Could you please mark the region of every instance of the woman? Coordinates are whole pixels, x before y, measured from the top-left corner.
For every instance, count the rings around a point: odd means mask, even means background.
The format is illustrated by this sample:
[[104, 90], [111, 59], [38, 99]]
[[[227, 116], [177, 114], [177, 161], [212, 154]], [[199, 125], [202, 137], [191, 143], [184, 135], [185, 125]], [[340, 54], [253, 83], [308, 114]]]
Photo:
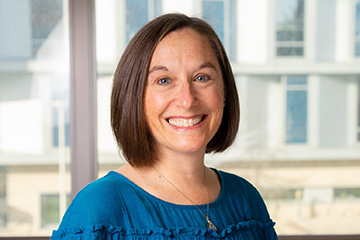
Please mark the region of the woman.
[[204, 164], [205, 153], [220, 152], [228, 148], [234, 140], [238, 129], [239, 119], [239, 103], [234, 79], [229, 62], [221, 42], [211, 27], [202, 20], [179, 14], [167, 14], [159, 17], [145, 25], [132, 39], [119, 62], [114, 78], [111, 102], [111, 120], [113, 131], [119, 146], [128, 163], [87, 186], [74, 199], [66, 213], [58, 230], [53, 233], [52, 239], [277, 239], [274, 229], [265, 205], [259, 194], [252, 185], [240, 177], [214, 169], [207, 168]]

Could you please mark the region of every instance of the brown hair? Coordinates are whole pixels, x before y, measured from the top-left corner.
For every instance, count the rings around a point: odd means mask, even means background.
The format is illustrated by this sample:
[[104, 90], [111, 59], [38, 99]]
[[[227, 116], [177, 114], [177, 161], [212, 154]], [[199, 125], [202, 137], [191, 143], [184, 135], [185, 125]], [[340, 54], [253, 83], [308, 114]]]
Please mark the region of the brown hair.
[[166, 14], [158, 17], [144, 25], [135, 35], [129, 43], [122, 56], [119, 62], [115, 72], [111, 97], [111, 123], [113, 131], [119, 147], [122, 151], [125, 158], [134, 167], [149, 166], [156, 161], [156, 151], [154, 141], [146, 121], [146, 117], [144, 109], [144, 97], [148, 75], [149, 68], [153, 53], [159, 42], [169, 33], [184, 28], [189, 28], [194, 30], [208, 39], [216, 54], [221, 68], [224, 84], [225, 98], [225, 103], [222, 122], [217, 132], [207, 145], [206, 152], [221, 152], [227, 149], [234, 141], [239, 127], [240, 112], [238, 96], [234, 78], [230, 64], [222, 43], [215, 32], [210, 25], [203, 20], [191, 17], [181, 14]]

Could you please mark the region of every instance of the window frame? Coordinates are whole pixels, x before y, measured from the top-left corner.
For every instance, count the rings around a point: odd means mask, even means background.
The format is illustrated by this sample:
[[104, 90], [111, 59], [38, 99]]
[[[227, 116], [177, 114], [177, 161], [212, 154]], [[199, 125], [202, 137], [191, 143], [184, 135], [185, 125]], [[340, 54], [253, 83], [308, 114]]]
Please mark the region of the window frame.
[[97, 130], [97, 109], [96, 86], [97, 82], [95, 32], [95, 0], [79, 0], [75, 1], [69, 1], [69, 18], [70, 40], [70, 128], [71, 164], [71, 183], [72, 181], [71, 199], [73, 199], [77, 192], [88, 184], [96, 179], [98, 175]]
[[[72, 197], [87, 184], [97, 178], [97, 139], [96, 134], [97, 130], [96, 117], [96, 83], [97, 79], [96, 72], [95, 39], [95, 0], [78, 0], [76, 1], [69, 1], [70, 25], [70, 30], [71, 74], [71, 95], [72, 97], [70, 101], [72, 117], [71, 128], [71, 151], [72, 149], [71, 161]], [[360, 235], [316, 235], [312, 236], [306, 235], [280, 235], [279, 240], [355, 240], [360, 238]], [[77, 128], [77, 124], [86, 125], [89, 132], [88, 134], [83, 134], [82, 129]], [[32, 239], [29, 237], [25, 238], [11, 238], [13, 240]], [[48, 237], [32, 238], [33, 239], [44, 240]], [[88, 109], [86, 114], [79, 108], [84, 108]], [[81, 48], [83, 50], [75, 52], [72, 50]], [[79, 145], [82, 141], [87, 144]], [[90, 142], [89, 135], [93, 137]], [[80, 100], [86, 101], [80, 104]], [[72, 141], [76, 137], [77, 142]], [[0, 239], [5, 240], [10, 238], [1, 238]], [[92, 120], [89, 116], [93, 116]]]

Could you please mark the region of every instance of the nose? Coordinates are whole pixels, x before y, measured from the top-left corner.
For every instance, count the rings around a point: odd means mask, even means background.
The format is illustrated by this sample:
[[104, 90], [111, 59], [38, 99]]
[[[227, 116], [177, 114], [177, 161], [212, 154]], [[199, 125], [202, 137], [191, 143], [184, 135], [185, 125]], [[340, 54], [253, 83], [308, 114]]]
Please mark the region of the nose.
[[179, 89], [179, 93], [177, 99], [177, 105], [178, 103], [179, 107], [186, 108], [186, 109], [192, 107], [195, 103], [196, 102], [195, 91], [194, 87], [190, 81], [183, 81]]

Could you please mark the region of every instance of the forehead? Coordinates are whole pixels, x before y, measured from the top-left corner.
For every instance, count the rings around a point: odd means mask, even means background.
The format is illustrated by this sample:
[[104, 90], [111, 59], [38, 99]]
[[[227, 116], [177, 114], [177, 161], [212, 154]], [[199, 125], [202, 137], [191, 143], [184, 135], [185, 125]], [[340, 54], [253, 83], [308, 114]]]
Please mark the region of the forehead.
[[186, 28], [177, 30], [170, 33], [163, 38], [157, 46], [154, 51], [150, 65], [156, 64], [156, 62], [161, 61], [170, 62], [178, 58], [194, 60], [213, 61], [217, 64], [217, 60], [215, 52], [209, 41], [207, 37], [190, 28]]

